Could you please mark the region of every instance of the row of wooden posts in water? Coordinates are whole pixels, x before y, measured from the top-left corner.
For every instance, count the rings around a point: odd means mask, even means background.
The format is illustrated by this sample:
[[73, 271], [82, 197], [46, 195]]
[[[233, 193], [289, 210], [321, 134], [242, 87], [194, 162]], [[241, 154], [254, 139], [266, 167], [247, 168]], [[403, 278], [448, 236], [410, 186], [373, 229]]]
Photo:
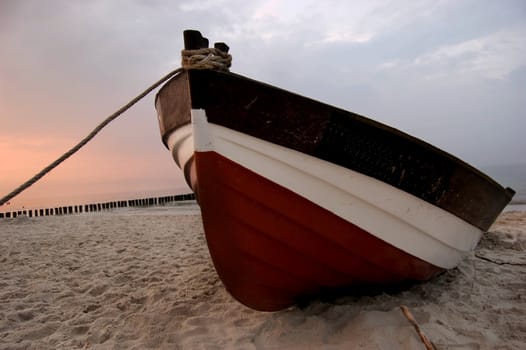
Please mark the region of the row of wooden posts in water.
[[169, 203], [179, 201], [194, 200], [196, 196], [192, 193], [190, 194], [186, 194], [170, 196], [156, 197], [139, 199], [115, 201], [100, 203], [56, 207], [52, 208], [21, 210], [5, 212], [0, 212], [0, 219], [7, 218], [15, 218], [18, 216], [24, 216], [33, 217], [59, 215], [67, 215], [84, 213], [95, 212], [130, 207], [142, 207], [162, 205]]

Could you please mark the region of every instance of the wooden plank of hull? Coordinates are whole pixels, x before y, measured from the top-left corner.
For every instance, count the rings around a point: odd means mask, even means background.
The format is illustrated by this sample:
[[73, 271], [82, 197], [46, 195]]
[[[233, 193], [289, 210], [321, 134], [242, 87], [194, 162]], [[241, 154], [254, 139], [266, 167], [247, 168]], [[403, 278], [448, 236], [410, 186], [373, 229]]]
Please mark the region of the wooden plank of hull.
[[242, 303], [257, 310], [278, 310], [293, 304], [300, 298], [330, 289], [361, 285], [390, 285], [403, 282], [427, 280], [442, 269], [398, 249], [289, 190], [274, 183], [214, 152], [197, 152], [191, 162], [195, 161], [197, 180], [199, 199], [208, 246], [218, 274], [229, 292]]
[[194, 189], [202, 209], [204, 226], [211, 254], [219, 274], [230, 292], [242, 302], [256, 309], [271, 310], [292, 304], [297, 298], [344, 286], [391, 285], [407, 281], [425, 280], [443, 269], [456, 266], [466, 251], [472, 250], [480, 237], [480, 230], [446, 212], [383, 182], [309, 156], [209, 123], [203, 110], [192, 110], [192, 123], [180, 127], [169, 135], [167, 142], [177, 163], [184, 171], [187, 182]]
[[514, 193], [503, 188], [485, 175], [454, 157], [422, 141], [369, 119], [230, 73], [189, 70], [175, 77], [160, 90], [156, 102], [162, 137], [195, 193], [201, 207], [208, 246], [219, 276], [232, 295], [244, 304], [259, 310], [277, 310], [293, 304], [300, 298], [335, 288], [370, 285], [391, 285], [404, 282], [426, 280], [444, 269], [456, 266], [464, 254], [474, 248], [483, 229], [488, 228]]
[[475, 227], [446, 212], [394, 187], [372, 178], [280, 146], [269, 143], [207, 122], [205, 114], [202, 110], [194, 110], [192, 123], [175, 130], [167, 140], [175, 160], [185, 171], [185, 177], [198, 196], [200, 189], [195, 179], [195, 168], [190, 160], [194, 152], [214, 151], [274, 183], [295, 193], [347, 221], [353, 223], [368, 232], [374, 233], [376, 237], [412, 255], [442, 268], [452, 268], [456, 266], [464, 254], [472, 250], [480, 239], [481, 231]]
[[483, 230], [487, 230], [514, 194], [513, 190], [503, 188], [485, 175], [458, 159], [422, 141], [370, 119], [231, 73], [192, 70], [175, 77], [160, 90], [155, 103], [159, 114], [161, 133], [165, 142], [172, 131], [190, 121], [190, 109], [204, 109], [210, 122], [335, 164], [377, 179], [398, 188], [445, 210]]

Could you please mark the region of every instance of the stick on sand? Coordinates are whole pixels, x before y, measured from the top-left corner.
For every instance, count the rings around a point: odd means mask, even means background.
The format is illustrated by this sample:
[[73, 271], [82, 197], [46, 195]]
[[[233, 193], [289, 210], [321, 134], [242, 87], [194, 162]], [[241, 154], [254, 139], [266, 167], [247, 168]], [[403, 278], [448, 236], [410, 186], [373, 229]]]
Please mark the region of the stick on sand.
[[436, 350], [435, 346], [433, 344], [421, 330], [418, 324], [410, 311], [407, 306], [403, 305], [399, 305], [402, 311], [406, 317], [413, 326], [420, 337], [425, 346], [427, 350]]

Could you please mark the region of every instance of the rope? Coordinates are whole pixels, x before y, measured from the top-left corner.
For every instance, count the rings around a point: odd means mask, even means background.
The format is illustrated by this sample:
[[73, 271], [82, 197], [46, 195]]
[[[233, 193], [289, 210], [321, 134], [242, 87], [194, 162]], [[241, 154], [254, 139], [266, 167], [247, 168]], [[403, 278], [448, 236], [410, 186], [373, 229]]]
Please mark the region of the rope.
[[183, 70], [182, 68], [178, 68], [163, 77], [145, 90], [125, 105], [109, 116], [94, 129], [83, 139], [76, 145], [34, 176], [7, 195], [0, 199], [0, 206], [4, 204], [17, 195], [32, 185], [53, 169], [80, 149], [98, 134], [104, 127], [123, 113], [144, 97], [161, 84], [169, 79]]
[[4, 204], [39, 180], [57, 166], [79, 150], [99, 133], [105, 126], [118, 117], [127, 110], [157, 87], [175, 75], [186, 69], [197, 69], [201, 70], [206, 69], [215, 70], [228, 71], [231, 64], [232, 59], [231, 55], [216, 48], [205, 48], [194, 50], [182, 50], [182, 67], [170, 72], [145, 90], [125, 105], [109, 116], [76, 145], [34, 176], [7, 195], [0, 199], [0, 206]]
[[197, 69], [202, 70], [206, 69], [228, 71], [231, 65], [232, 57], [231, 55], [216, 48], [201, 48], [203, 49], [189, 50], [181, 50], [182, 60], [182, 67], [186, 69]]

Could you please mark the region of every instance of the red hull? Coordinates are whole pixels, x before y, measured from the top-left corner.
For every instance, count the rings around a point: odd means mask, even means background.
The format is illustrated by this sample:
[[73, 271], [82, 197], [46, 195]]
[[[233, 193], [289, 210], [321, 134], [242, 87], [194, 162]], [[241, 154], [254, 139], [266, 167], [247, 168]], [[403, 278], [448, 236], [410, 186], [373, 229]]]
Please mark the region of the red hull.
[[270, 311], [282, 309], [295, 303], [299, 298], [329, 290], [356, 285], [384, 285], [429, 279], [442, 269], [404, 252], [300, 196], [213, 152], [196, 152], [192, 169], [187, 167], [186, 175], [191, 179], [200, 204], [208, 246], [216, 269], [227, 290], [240, 302], [254, 309]]

